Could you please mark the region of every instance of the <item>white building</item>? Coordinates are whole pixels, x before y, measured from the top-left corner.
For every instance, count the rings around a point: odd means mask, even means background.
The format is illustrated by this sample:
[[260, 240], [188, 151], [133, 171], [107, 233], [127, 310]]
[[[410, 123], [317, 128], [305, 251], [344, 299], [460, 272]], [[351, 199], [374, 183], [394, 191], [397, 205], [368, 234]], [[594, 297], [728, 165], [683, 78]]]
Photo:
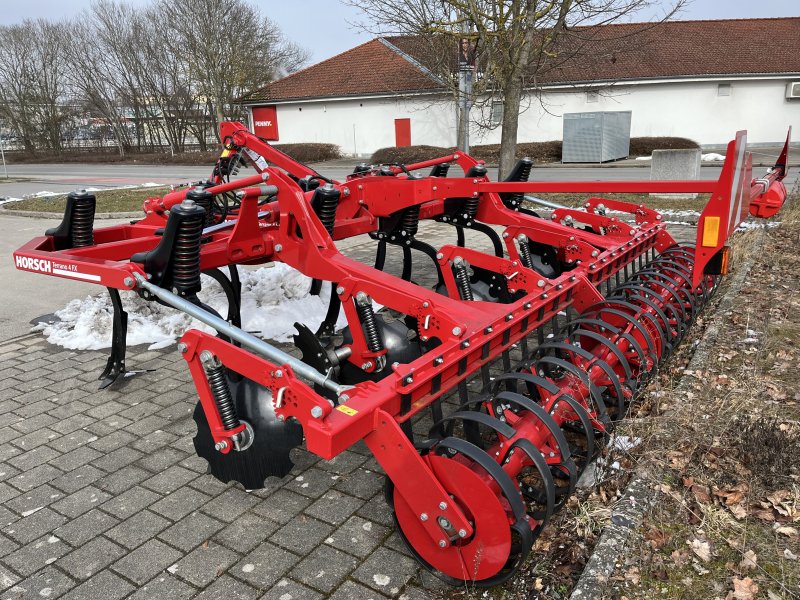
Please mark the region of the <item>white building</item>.
[[[750, 143], [781, 143], [790, 124], [800, 131], [800, 17], [791, 18], [669, 22], [654, 28], [649, 24], [604, 25], [580, 58], [567, 60], [540, 76], [540, 97], [529, 92], [525, 98], [519, 124], [519, 142], [557, 140], [562, 138], [562, 115], [567, 112], [632, 111], [631, 136], [678, 136], [692, 139], [703, 145], [723, 144], [732, 138], [737, 129], [747, 129]], [[417, 46], [410, 37], [378, 38], [270, 84], [246, 96], [243, 101], [251, 110], [251, 125], [259, 135], [282, 143], [321, 142], [338, 144], [346, 154], [365, 155], [386, 146], [420, 145], [455, 146], [457, 122], [455, 102], [441, 83], [414, 58]], [[471, 143], [498, 143], [501, 131], [471, 128]]]

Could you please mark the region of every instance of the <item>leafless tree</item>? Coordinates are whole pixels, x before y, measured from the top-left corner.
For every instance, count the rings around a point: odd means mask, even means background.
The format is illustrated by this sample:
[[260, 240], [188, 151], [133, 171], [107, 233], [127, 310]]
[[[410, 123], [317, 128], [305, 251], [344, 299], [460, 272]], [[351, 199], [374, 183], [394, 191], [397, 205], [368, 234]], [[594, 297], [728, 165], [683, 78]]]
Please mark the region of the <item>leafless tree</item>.
[[[360, 24], [363, 29], [378, 34], [412, 35], [413, 41], [406, 41], [421, 50], [413, 54], [458, 97], [458, 80], [454, 75], [459, 63], [456, 53], [463, 40], [471, 55], [460, 60], [475, 65], [476, 75], [472, 99], [490, 105], [495, 98], [502, 102], [500, 173], [504, 175], [512, 168], [515, 157], [520, 111], [526, 92], [536, 95], [540, 91], [542, 74], [569, 60], [578, 60], [591, 43], [592, 34], [602, 30], [596, 26], [623, 20], [658, 3], [653, 0], [345, 0], [363, 11], [364, 18]], [[686, 0], [673, 0], [660, 21], [668, 19], [684, 4]], [[494, 127], [493, 123], [481, 122], [483, 126]]]
[[43, 20], [27, 20], [17, 25], [0, 27], [0, 115], [22, 142], [26, 150], [33, 151], [37, 145], [57, 152], [61, 150], [62, 128], [69, 117], [68, 111], [64, 110], [66, 87], [64, 74], [66, 65], [63, 49], [64, 35], [64, 25]]
[[156, 7], [170, 28], [170, 40], [184, 57], [195, 80], [196, 92], [205, 99], [213, 116], [215, 131], [220, 122], [231, 117], [240, 117], [240, 108], [235, 102], [243, 93], [261, 87], [278, 76], [296, 69], [307, 60], [307, 53], [294, 44], [284, 39], [276, 25], [268, 18], [261, 15], [256, 7], [243, 0], [161, 0]]

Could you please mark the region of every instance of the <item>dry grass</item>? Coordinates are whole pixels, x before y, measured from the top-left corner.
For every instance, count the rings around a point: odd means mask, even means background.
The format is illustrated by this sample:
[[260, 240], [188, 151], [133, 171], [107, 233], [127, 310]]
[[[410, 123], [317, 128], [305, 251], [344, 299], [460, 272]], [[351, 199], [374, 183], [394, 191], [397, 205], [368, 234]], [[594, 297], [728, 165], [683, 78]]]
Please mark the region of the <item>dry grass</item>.
[[[97, 199], [97, 213], [132, 212], [141, 211], [144, 200], [149, 197], [161, 196], [169, 191], [170, 187], [147, 187], [116, 190], [109, 190], [93, 192]], [[38, 198], [31, 198], [2, 205], [5, 209], [63, 214], [66, 203], [66, 195]]]

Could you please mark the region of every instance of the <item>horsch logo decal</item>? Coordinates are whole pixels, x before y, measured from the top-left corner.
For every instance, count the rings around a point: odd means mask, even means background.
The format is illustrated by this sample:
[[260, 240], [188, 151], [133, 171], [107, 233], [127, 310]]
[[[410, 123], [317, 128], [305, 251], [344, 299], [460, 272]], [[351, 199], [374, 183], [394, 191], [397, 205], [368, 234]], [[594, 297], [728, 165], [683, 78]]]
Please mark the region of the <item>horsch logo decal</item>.
[[20, 269], [36, 271], [44, 273], [52, 273], [52, 264], [50, 260], [17, 255], [15, 258], [16, 267]]

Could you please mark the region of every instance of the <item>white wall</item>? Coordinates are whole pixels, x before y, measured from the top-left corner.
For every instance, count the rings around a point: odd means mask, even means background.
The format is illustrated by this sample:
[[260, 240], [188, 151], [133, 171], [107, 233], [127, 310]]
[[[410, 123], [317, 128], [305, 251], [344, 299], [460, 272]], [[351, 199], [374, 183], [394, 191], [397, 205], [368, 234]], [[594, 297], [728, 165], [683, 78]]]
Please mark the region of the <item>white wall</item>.
[[[572, 112], [632, 110], [632, 136], [684, 136], [705, 145], [726, 143], [741, 129], [747, 129], [749, 143], [780, 142], [785, 139], [787, 127], [791, 125], [800, 131], [800, 101], [784, 99], [787, 80], [742, 80], [614, 85], [600, 90], [596, 102], [588, 102], [586, 91], [547, 91], [540, 102], [537, 98], [527, 98], [520, 117], [519, 141], [539, 141], [562, 139], [562, 114]], [[335, 142], [348, 154], [370, 155], [375, 149], [395, 145], [394, 118], [411, 118], [412, 144], [451, 146], [456, 144], [456, 116], [454, 103], [434, 98], [411, 97], [406, 99], [329, 100], [324, 102], [278, 104], [279, 142]], [[500, 129], [488, 131], [472, 128], [471, 144], [500, 143]], [[730, 96], [718, 96], [719, 82], [730, 83]]]
[[395, 145], [395, 118], [409, 118], [411, 125], [411, 143], [444, 146], [456, 146], [455, 105], [433, 97], [416, 97], [407, 99], [396, 98], [352, 100], [334, 100], [322, 102], [301, 102], [277, 105], [279, 143], [310, 142], [333, 143], [338, 144], [344, 153], [368, 156], [377, 149]]

